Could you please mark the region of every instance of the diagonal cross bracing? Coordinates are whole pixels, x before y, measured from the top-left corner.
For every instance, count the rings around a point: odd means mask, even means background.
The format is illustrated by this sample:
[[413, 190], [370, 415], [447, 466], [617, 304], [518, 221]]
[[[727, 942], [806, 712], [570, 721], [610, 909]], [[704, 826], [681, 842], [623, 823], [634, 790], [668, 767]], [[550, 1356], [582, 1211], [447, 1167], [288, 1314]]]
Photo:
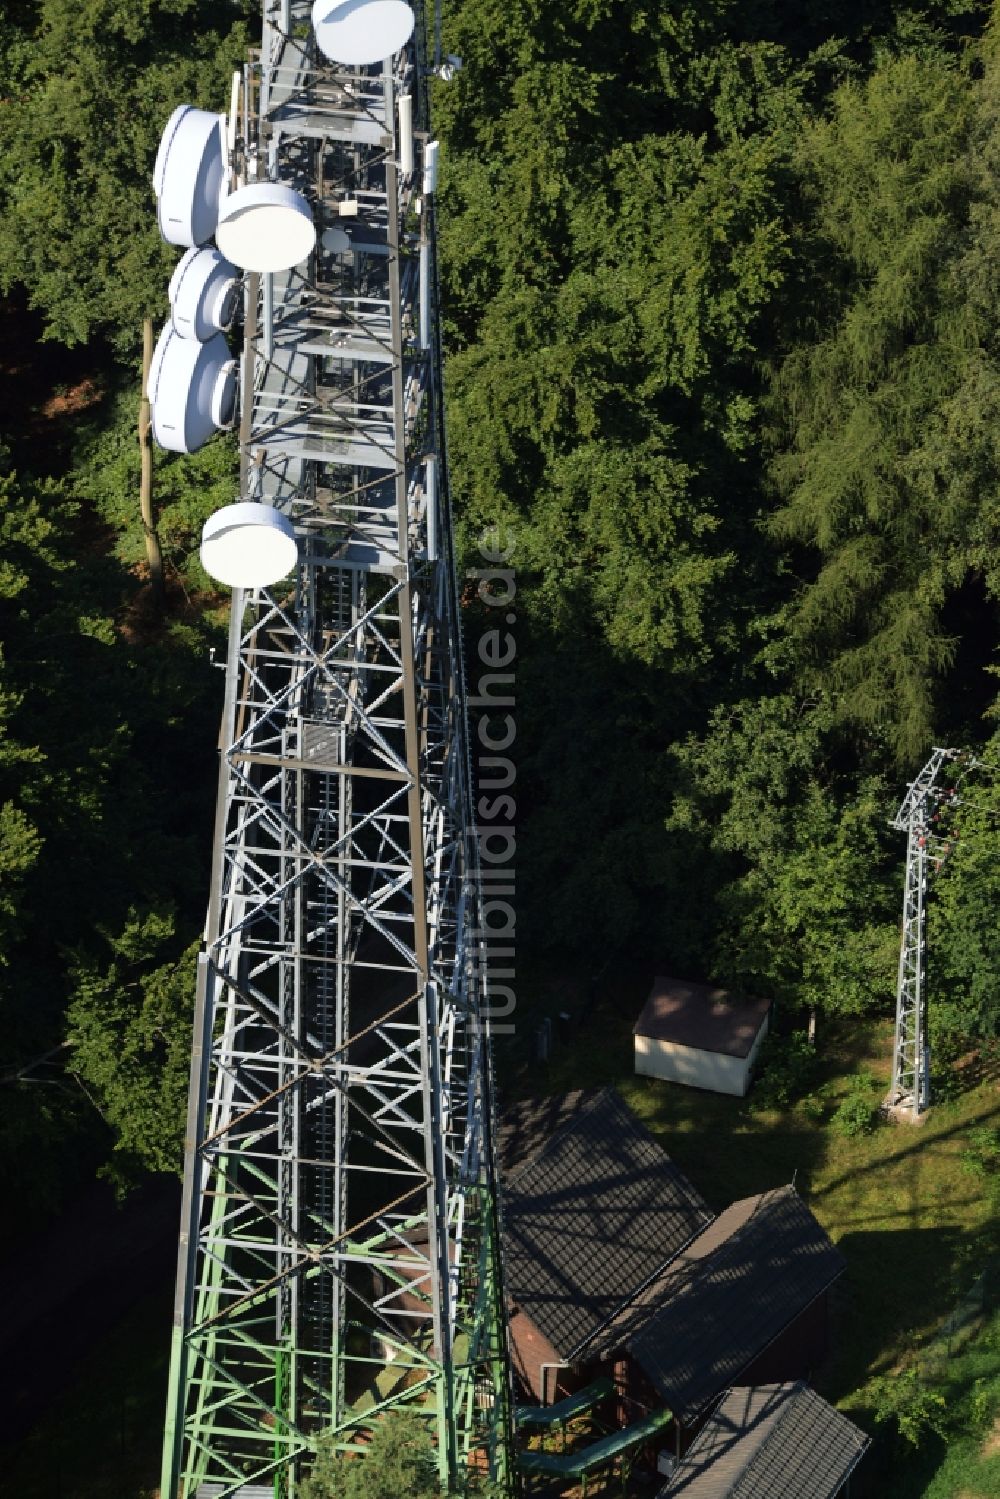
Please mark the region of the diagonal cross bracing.
[[897, 981], [892, 1081], [884, 1106], [887, 1110], [916, 1119], [930, 1104], [930, 1049], [928, 1043], [925, 985], [926, 939], [926, 905], [930, 877], [946, 856], [950, 844], [938, 836], [934, 827], [943, 804], [955, 801], [955, 784], [945, 790], [941, 785], [946, 766], [951, 766], [948, 777], [956, 783], [965, 772], [952, 763], [960, 760], [968, 769], [970, 757], [956, 750], [937, 747], [907, 790], [892, 827], [907, 834], [903, 913]]
[[444, 1482], [487, 1468], [507, 1483], [510, 1430], [479, 933], [458, 606], [448, 509], [437, 345], [419, 332], [435, 325], [434, 282], [418, 275], [419, 253], [433, 253], [433, 205], [399, 169], [398, 97], [414, 97], [420, 141], [426, 138], [426, 81], [419, 38], [382, 66], [340, 69], [317, 54], [307, 4], [267, 3], [263, 39], [243, 73], [243, 150], [248, 172], [290, 183], [311, 200], [318, 242], [311, 260], [287, 273], [247, 277], [240, 444], [242, 495], [276, 505], [295, 523], [300, 562], [286, 586], [234, 595], [227, 669], [213, 885], [198, 985], [176, 1309], [161, 1494], [189, 1499], [294, 1499], [321, 1433], [358, 1452], [379, 1413], [403, 1403], [427, 1416]]

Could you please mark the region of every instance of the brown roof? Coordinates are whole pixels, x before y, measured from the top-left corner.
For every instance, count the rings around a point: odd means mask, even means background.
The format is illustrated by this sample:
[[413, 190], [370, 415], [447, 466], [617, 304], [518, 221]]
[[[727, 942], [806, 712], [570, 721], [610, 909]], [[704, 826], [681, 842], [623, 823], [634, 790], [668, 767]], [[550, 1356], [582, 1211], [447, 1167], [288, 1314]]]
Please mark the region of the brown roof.
[[612, 1318], [595, 1336], [587, 1351], [604, 1357], [611, 1351], [627, 1344], [628, 1340], [645, 1325], [662, 1305], [681, 1289], [699, 1262], [714, 1253], [748, 1222], [764, 1201], [767, 1194], [759, 1195], [734, 1202], [711, 1222], [673, 1257], [641, 1290], [633, 1299], [622, 1302]]
[[598, 1089], [577, 1089], [559, 1094], [542, 1097], [535, 1096], [505, 1104], [499, 1122], [498, 1142], [501, 1171], [506, 1178], [532, 1162], [561, 1127], [584, 1105], [598, 1095]]
[[695, 982], [657, 975], [645, 1005], [633, 1029], [634, 1034], [703, 1050], [742, 1058], [748, 1055], [771, 1006], [771, 1000], [755, 998], [733, 998], [724, 990]]

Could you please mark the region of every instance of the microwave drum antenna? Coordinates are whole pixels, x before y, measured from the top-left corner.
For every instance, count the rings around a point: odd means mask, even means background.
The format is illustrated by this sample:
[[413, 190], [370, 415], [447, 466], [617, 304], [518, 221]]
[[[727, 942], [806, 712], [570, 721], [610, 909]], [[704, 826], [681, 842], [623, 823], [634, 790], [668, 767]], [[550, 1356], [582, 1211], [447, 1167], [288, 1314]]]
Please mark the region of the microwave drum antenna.
[[147, 388], [152, 410], [152, 433], [159, 446], [170, 451], [189, 453], [201, 448], [218, 430], [231, 426], [235, 415], [237, 371], [225, 338], [220, 332], [204, 343], [179, 335], [169, 322], [161, 331], [152, 359]]
[[292, 521], [272, 506], [252, 501], [238, 501], [213, 513], [204, 524], [200, 554], [203, 567], [215, 579], [229, 586], [247, 589], [269, 586], [289, 574], [296, 565], [298, 551]]
[[154, 167], [154, 188], [158, 202], [158, 222], [162, 237], [169, 243], [191, 247], [209, 241], [215, 231], [224, 185], [225, 160], [223, 134], [224, 116], [181, 104], [171, 115], [162, 135]]
[[311, 210], [305, 198], [285, 184], [263, 182], [242, 187], [228, 197], [223, 204], [216, 233], [216, 243], [225, 257], [246, 271], [264, 273], [288, 270], [305, 260], [316, 243], [316, 232]]
[[188, 250], [178, 263], [170, 282], [168, 294], [171, 306], [173, 328], [183, 337], [205, 343], [218, 332], [227, 330], [233, 323], [238, 305], [240, 282], [240, 271], [212, 247], [195, 247]]

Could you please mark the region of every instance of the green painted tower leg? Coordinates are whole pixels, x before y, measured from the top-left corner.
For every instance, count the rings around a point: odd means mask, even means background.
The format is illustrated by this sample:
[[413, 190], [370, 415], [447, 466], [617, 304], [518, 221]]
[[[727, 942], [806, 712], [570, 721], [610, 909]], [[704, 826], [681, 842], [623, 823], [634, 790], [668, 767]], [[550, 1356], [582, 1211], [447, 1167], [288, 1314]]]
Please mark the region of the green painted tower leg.
[[362, 1457], [374, 1425], [391, 1409], [418, 1411], [435, 1443], [442, 1486], [461, 1492], [483, 1472], [513, 1493], [510, 1377], [504, 1315], [482, 909], [443, 418], [435, 259], [436, 143], [431, 140], [422, 7], [388, 59], [343, 55], [303, 0], [265, 5], [262, 41], [237, 79], [225, 153], [230, 187], [294, 188], [309, 203], [317, 239], [301, 265], [246, 277], [239, 424], [241, 499], [277, 508], [294, 526], [298, 562], [282, 583], [232, 593], [213, 876], [198, 986], [176, 1310], [164, 1445], [162, 1499], [296, 1499], [321, 1438]]

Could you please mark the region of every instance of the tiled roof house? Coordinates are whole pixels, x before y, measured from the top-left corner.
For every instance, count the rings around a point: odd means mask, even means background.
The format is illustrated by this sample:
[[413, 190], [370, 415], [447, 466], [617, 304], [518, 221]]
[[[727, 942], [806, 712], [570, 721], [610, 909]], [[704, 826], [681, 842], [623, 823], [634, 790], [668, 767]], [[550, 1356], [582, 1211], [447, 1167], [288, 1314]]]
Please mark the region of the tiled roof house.
[[801, 1382], [732, 1389], [721, 1400], [656, 1499], [836, 1499], [848, 1496], [851, 1478], [870, 1441], [853, 1423]]

